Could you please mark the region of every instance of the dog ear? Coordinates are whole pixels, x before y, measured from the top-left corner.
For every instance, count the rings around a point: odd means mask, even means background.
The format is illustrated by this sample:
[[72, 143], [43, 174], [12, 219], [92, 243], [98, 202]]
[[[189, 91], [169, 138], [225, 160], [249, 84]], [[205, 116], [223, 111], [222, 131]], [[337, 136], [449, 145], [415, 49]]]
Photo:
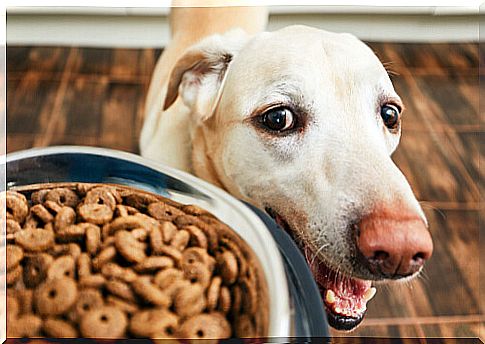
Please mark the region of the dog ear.
[[180, 94], [183, 101], [193, 112], [200, 116], [202, 121], [206, 119], [211, 115], [212, 107], [216, 101], [225, 76], [226, 72], [233, 57], [241, 48], [247, 40], [248, 36], [243, 30], [232, 30], [222, 35], [214, 35], [204, 39], [197, 44], [188, 49], [177, 62], [171, 72], [163, 109], [166, 110], [174, 103]]

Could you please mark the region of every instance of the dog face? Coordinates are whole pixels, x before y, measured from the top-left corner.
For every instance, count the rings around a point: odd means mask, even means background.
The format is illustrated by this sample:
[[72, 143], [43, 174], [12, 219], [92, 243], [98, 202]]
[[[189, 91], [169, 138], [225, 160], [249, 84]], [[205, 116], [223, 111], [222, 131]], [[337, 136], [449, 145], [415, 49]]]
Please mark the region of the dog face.
[[358, 325], [363, 318], [367, 302], [376, 293], [369, 280], [397, 279], [416, 275], [433, 250], [424, 215], [405, 178], [390, 158], [400, 139], [402, 103], [395, 91], [385, 69], [370, 49], [355, 37], [347, 34], [336, 34], [301, 26], [294, 26], [272, 33], [262, 33], [250, 39], [237, 32], [210, 38], [189, 51], [174, 69], [168, 91], [165, 107], [171, 106], [179, 90], [182, 100], [191, 110], [196, 128], [194, 140], [194, 168], [198, 174], [221, 185], [234, 195], [246, 200], [267, 211], [297, 242], [308, 261], [322, 292], [330, 322], [335, 328], [349, 330]]

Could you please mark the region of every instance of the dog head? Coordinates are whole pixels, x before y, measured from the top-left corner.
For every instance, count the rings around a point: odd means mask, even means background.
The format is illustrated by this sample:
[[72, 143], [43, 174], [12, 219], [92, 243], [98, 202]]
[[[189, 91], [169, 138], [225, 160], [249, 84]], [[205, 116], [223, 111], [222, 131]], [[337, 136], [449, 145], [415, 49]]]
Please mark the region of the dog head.
[[390, 158], [400, 139], [402, 101], [396, 93], [385, 69], [371, 49], [352, 35], [331, 33], [303, 26], [292, 26], [275, 32], [259, 34], [250, 38], [237, 31], [208, 38], [192, 48], [181, 58], [172, 72], [164, 108], [169, 107], [180, 94], [182, 100], [190, 109], [195, 130], [193, 165], [198, 175], [223, 187], [237, 197], [244, 199], [265, 210], [293, 236], [306, 256], [322, 292], [330, 322], [335, 328], [349, 330], [360, 324], [366, 309], [366, 302], [376, 293], [370, 281], [415, 277], [432, 253], [432, 244], [425, 217], [406, 179]]

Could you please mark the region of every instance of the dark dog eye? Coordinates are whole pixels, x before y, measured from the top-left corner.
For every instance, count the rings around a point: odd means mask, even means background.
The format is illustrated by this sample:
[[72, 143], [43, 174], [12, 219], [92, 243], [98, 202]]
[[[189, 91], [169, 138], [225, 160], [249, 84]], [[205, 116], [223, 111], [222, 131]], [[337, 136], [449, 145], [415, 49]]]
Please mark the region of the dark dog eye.
[[270, 109], [261, 116], [261, 123], [268, 129], [274, 131], [284, 131], [293, 128], [294, 124], [294, 117], [292, 112], [288, 108], [281, 107], [277, 108]]
[[384, 123], [387, 128], [392, 129], [396, 128], [399, 122], [400, 118], [400, 111], [398, 107], [394, 105], [390, 104], [385, 104], [385, 105], [381, 107], [380, 113]]

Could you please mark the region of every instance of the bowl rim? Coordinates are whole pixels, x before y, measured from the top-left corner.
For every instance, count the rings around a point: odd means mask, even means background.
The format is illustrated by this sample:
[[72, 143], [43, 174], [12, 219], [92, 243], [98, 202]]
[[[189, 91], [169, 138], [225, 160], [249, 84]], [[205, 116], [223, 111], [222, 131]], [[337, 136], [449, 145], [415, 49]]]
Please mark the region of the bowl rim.
[[[145, 158], [135, 154], [106, 148], [83, 146], [51, 146], [47, 147], [35, 148], [8, 153], [3, 163], [7, 164], [15, 161], [43, 156], [65, 154], [79, 154], [103, 156], [127, 161], [134, 164], [138, 164], [187, 183], [210, 197], [223, 202], [236, 214], [245, 222], [241, 224], [228, 223], [232, 220], [219, 214], [215, 214], [221, 221], [225, 222], [239, 234], [250, 246], [257, 256], [263, 269], [267, 284], [269, 301], [269, 316], [268, 337], [288, 337], [291, 333], [291, 315], [289, 290], [283, 260], [276, 243], [263, 221], [246, 205], [223, 190], [186, 172], [171, 167], [159, 162]], [[249, 233], [255, 235], [255, 239], [248, 238]], [[254, 247], [255, 243], [260, 247]]]

